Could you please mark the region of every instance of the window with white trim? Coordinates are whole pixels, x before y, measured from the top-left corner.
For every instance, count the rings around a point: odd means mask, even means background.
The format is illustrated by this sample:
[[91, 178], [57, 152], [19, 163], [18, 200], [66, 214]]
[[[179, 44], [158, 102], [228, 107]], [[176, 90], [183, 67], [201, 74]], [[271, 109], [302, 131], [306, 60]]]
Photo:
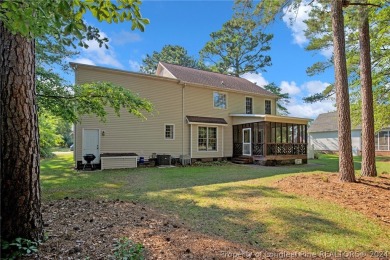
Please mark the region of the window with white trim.
[[252, 97], [246, 97], [245, 108], [246, 106], [246, 114], [253, 114], [253, 101]]
[[165, 124], [165, 140], [174, 140], [174, 125], [172, 124]]
[[201, 151], [217, 151], [217, 127], [198, 127], [198, 150]]
[[213, 94], [213, 98], [214, 108], [225, 109], [227, 109], [227, 97], [226, 93], [218, 92], [214, 92]]
[[271, 114], [271, 100], [265, 100], [265, 114]]

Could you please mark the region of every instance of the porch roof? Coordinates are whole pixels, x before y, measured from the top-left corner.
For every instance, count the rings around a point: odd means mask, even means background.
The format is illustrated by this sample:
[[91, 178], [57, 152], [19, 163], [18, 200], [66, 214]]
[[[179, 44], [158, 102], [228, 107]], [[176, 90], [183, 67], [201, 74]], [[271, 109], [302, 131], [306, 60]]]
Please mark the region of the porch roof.
[[187, 120], [189, 124], [204, 124], [221, 125], [227, 125], [227, 123], [224, 118], [203, 117], [197, 116], [186, 116]]
[[308, 118], [290, 117], [286, 116], [281, 116], [266, 114], [229, 114], [229, 116], [233, 117], [233, 120], [237, 122], [236, 125], [239, 122], [246, 123], [257, 122], [261, 121], [268, 122], [291, 123], [302, 124], [306, 124], [310, 121], [313, 120]]

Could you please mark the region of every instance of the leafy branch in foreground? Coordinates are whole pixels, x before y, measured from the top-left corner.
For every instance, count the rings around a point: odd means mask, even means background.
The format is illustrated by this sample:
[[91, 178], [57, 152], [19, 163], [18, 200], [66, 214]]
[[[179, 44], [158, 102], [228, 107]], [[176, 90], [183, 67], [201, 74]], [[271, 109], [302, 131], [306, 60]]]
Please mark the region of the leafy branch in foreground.
[[151, 113], [153, 109], [152, 104], [147, 100], [120, 86], [106, 82], [97, 82], [95, 83], [91, 83], [79, 85], [71, 85], [67, 87], [62, 87], [61, 90], [50, 88], [42, 88], [41, 91], [37, 94], [40, 105], [51, 111], [55, 115], [72, 122], [75, 122], [79, 121], [82, 115], [93, 114], [100, 118], [101, 121], [105, 121], [107, 113], [107, 107], [112, 108], [116, 115], [120, 116], [121, 109], [125, 109], [128, 112], [140, 118], [146, 119], [142, 111]]
[[3, 240], [1, 242], [2, 259], [15, 259], [19, 258], [23, 256], [27, 256], [38, 252], [38, 247], [40, 242], [31, 241], [31, 240], [19, 237], [10, 242]]

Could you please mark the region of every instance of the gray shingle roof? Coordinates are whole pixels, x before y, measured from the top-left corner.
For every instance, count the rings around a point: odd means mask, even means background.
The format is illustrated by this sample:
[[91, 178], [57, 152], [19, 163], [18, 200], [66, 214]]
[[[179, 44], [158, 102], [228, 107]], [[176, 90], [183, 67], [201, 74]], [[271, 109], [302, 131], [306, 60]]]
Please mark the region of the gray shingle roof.
[[231, 90], [240, 91], [257, 94], [264, 95], [272, 97], [277, 97], [276, 95], [251, 82], [246, 79], [217, 73], [191, 68], [171, 64], [163, 62], [159, 62], [178, 79], [183, 81], [215, 87], [217, 87], [226, 90]]
[[[308, 130], [308, 132], [327, 132], [338, 131], [338, 116], [337, 111], [333, 112], [325, 113], [319, 115], [311, 124]], [[361, 129], [361, 125], [353, 128], [354, 129]]]

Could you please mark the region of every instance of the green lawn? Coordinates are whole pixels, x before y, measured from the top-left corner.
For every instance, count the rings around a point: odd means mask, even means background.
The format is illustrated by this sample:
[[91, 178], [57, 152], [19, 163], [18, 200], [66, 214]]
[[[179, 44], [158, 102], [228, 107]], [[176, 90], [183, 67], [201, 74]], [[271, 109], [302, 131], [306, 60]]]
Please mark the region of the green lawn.
[[[338, 157], [328, 155], [318, 160], [310, 161], [309, 165], [274, 167], [260, 167], [233, 165], [215, 167], [155, 168], [140, 168], [136, 169], [86, 172], [73, 171], [72, 153], [58, 153], [56, 158], [42, 161], [41, 181], [44, 201], [68, 197], [92, 199], [116, 199], [137, 201], [158, 209], [165, 213], [176, 215], [194, 230], [223, 237], [229, 240], [252, 245], [268, 250], [277, 249], [282, 250], [314, 252], [339, 250], [350, 251], [390, 250], [390, 229], [358, 213], [342, 208], [338, 205], [305, 197], [283, 193], [271, 186], [272, 182], [289, 175], [337, 171]], [[378, 158], [378, 172], [390, 171], [390, 163]], [[356, 158], [355, 169], [360, 169], [360, 158]]]

